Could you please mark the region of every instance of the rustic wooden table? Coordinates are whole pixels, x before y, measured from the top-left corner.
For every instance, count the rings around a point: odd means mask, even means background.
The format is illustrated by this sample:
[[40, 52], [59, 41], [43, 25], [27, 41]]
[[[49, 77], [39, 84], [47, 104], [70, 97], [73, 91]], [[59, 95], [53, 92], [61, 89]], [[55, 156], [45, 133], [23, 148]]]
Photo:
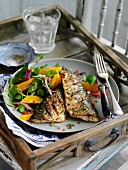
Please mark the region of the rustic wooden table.
[[[128, 128], [127, 124], [128, 122], [128, 87], [120, 82], [117, 78], [120, 94], [120, 98], [119, 102], [125, 114], [123, 116], [97, 126], [97, 128], [92, 128], [87, 131], [80, 132], [63, 139], [59, 141], [49, 145], [43, 148], [34, 148], [28, 144], [22, 139], [12, 134], [12, 133], [7, 127], [4, 121], [4, 117], [2, 113], [0, 113], [0, 122], [1, 126], [0, 135], [0, 156], [7, 162], [15, 169], [36, 169], [38, 166], [38, 169], [77, 169], [88, 160], [96, 152], [90, 152], [85, 146], [85, 141], [93, 138], [99, 141], [99, 146], [97, 147], [102, 147], [105, 143], [110, 141], [110, 134], [114, 127], [118, 128], [120, 134], [117, 140], [113, 144], [102, 151], [100, 151], [95, 160], [90, 163], [85, 169], [89, 167], [89, 169], [98, 169], [128, 144], [127, 140]], [[73, 58], [93, 63], [93, 52], [95, 47], [97, 47], [99, 51], [105, 55], [109, 58], [108, 62], [111, 63], [112, 60], [116, 66], [115, 67], [116, 70], [120, 69], [125, 73], [126, 77], [126, 85], [127, 81], [128, 66], [119, 58], [113, 53], [104, 45], [99, 42], [94, 36], [82, 27], [80, 23], [67, 13], [66, 11], [59, 7], [62, 13], [62, 19], [58, 33], [56, 43], [56, 47], [54, 51], [44, 56], [44, 59], [53, 58]], [[4, 34], [0, 38], [1, 39], [0, 44], [11, 42], [22, 42], [29, 43], [29, 38], [28, 34], [24, 30], [23, 20], [19, 17], [17, 17], [1, 23], [0, 24], [0, 31]], [[77, 32], [67, 29], [71, 23], [77, 31]], [[2, 67], [0, 67], [0, 73], [9, 73], [11, 72], [6, 70]], [[116, 77], [118, 72], [112, 73], [113, 64], [109, 72]], [[42, 166], [40, 165], [45, 159], [49, 159]], [[61, 158], [64, 157], [66, 158], [58, 161], [58, 158]], [[36, 55], [33, 61], [38, 60]], [[14, 34], [17, 32], [17, 35]]]

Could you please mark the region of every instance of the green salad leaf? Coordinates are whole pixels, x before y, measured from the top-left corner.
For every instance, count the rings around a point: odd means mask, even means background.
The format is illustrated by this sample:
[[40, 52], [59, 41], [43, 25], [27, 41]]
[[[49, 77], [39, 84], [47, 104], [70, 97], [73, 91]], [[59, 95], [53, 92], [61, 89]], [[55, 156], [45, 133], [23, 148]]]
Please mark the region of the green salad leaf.
[[92, 75], [87, 75], [89, 76], [83, 76], [83, 78], [84, 82], [88, 82], [90, 84], [94, 84], [96, 81], [96, 76]]
[[54, 70], [46, 70], [45, 74], [46, 76], [46, 77], [50, 78], [54, 76], [56, 74], [58, 74], [58, 71]]
[[10, 98], [14, 98], [12, 97], [14, 96], [19, 92], [17, 86], [15, 84], [11, 89], [10, 87], [9, 94]]
[[60, 65], [61, 64], [57, 63], [56, 62], [55, 67], [60, 67]]
[[87, 76], [87, 77], [86, 81], [90, 84], [94, 84], [96, 81], [96, 77], [94, 75], [91, 75]]
[[25, 79], [26, 72], [28, 68], [28, 64], [25, 64], [21, 70], [17, 72], [17, 74], [12, 78], [11, 83], [16, 84], [22, 83], [20, 82], [22, 81], [23, 82]]

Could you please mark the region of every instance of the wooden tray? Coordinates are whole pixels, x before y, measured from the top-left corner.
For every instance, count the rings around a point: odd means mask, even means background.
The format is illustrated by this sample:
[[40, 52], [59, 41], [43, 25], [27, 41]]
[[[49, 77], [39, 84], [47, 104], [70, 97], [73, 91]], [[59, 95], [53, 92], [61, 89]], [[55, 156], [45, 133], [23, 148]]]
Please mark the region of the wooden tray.
[[[100, 149], [103, 149], [111, 144], [113, 144], [126, 139], [128, 132], [128, 125], [127, 127], [128, 120], [128, 116], [127, 112], [128, 106], [121, 109], [123, 109], [125, 113], [123, 116], [117, 118], [101, 124], [96, 127], [73, 134], [56, 142], [45, 147], [39, 148], [32, 147], [21, 138], [14, 136], [10, 130], [7, 127], [2, 113], [0, 113], [0, 121], [1, 127], [0, 134], [5, 144], [14, 157], [21, 167], [25, 170], [45, 169], [49, 169], [56, 165], [64, 164], [65, 163], [79, 158], [85, 155], [91, 155], [93, 151], [96, 151]], [[47, 58], [59, 56], [60, 57], [67, 57], [80, 59], [92, 62], [92, 56], [96, 49], [105, 56], [109, 64], [113, 71], [115, 77], [119, 82], [121, 73], [125, 74], [126, 80], [122, 79], [123, 83], [127, 84], [128, 65], [124, 62], [114, 53], [105, 45], [101, 43], [98, 39], [85, 28], [83, 27], [81, 23], [72, 16], [60, 6], [56, 5], [55, 8], [58, 8], [61, 12], [62, 16], [60, 22], [56, 41], [57, 47], [51, 54], [46, 55]], [[19, 41], [29, 43], [29, 37], [27, 33], [25, 28], [24, 23], [21, 17], [16, 17], [0, 22], [0, 44]], [[10, 73], [11, 71], [4, 70], [1, 66], [0, 73]], [[61, 48], [61, 51], [57, 50]], [[122, 104], [123, 106], [123, 102], [121, 99]], [[34, 60], [36, 61], [36, 57]], [[62, 50], [65, 49], [65, 51]]]

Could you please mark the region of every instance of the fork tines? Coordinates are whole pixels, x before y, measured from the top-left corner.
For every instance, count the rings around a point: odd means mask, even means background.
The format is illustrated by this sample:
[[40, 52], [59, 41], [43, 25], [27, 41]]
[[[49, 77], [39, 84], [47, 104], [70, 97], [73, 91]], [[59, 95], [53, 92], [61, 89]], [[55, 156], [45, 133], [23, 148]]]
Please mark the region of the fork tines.
[[103, 57], [103, 55], [99, 53], [97, 54], [95, 54], [95, 61], [97, 72], [102, 73], [103, 72], [107, 73], [107, 71]]

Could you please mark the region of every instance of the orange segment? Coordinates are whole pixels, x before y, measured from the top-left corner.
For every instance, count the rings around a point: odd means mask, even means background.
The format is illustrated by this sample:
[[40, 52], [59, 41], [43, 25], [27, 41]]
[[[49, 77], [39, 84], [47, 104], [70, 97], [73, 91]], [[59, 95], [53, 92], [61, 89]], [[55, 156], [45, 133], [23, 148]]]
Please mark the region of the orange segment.
[[40, 74], [45, 74], [46, 70], [55, 70], [59, 72], [61, 71], [62, 67], [52, 67], [46, 68], [46, 67], [40, 70]]
[[22, 115], [18, 116], [19, 119], [28, 121], [31, 117], [32, 115], [33, 114], [29, 114], [25, 115]]
[[26, 88], [33, 80], [33, 78], [30, 79], [17, 85], [18, 89], [22, 90]]
[[87, 82], [82, 82], [82, 86], [83, 85], [85, 90], [88, 91], [92, 92], [93, 93], [97, 93], [99, 91], [97, 82], [93, 83], [95, 84], [90, 84]]
[[53, 78], [51, 79], [50, 84], [51, 85], [50, 88], [53, 89], [59, 84], [61, 83], [61, 78], [59, 74], [55, 74]]
[[31, 96], [27, 96], [20, 102], [26, 103], [30, 103], [35, 104], [40, 103], [43, 99], [42, 98], [38, 96], [30, 95]]

